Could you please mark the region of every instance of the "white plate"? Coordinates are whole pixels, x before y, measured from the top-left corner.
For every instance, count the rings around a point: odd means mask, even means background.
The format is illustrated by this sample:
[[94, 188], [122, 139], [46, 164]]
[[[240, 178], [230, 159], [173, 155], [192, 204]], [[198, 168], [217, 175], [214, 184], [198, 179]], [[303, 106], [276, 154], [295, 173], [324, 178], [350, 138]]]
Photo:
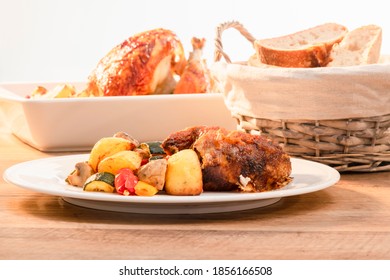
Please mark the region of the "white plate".
[[64, 181], [68, 174], [73, 170], [75, 163], [87, 160], [88, 154], [64, 156], [40, 159], [17, 164], [7, 169], [4, 174], [4, 180], [24, 188], [39, 192], [63, 197], [65, 201], [81, 206], [104, 210], [138, 213], [175, 214], [216, 213], [251, 209], [266, 206], [276, 202], [284, 197], [303, 194], [317, 191], [333, 185], [340, 179], [340, 174], [334, 168], [318, 163], [300, 159], [292, 158], [292, 173], [293, 181], [285, 187], [278, 190], [259, 193], [209, 192], [205, 192], [199, 196], [175, 196], [160, 194], [152, 197], [132, 196], [124, 196], [113, 193], [85, 192], [80, 188], [70, 186]]
[[[62, 98], [41, 100], [24, 98], [29, 94], [39, 85], [51, 89], [62, 82], [54, 82], [48, 83], [42, 82], [40, 83], [24, 83], [0, 84], [0, 110], [6, 110], [3, 115], [7, 118], [8, 127], [11, 132], [23, 141], [41, 151], [88, 151], [99, 139], [120, 131], [125, 131], [140, 141], [149, 141], [165, 139], [171, 132], [183, 129], [189, 126], [204, 125], [224, 127], [228, 129], [236, 129], [236, 122], [232, 117], [225, 105], [222, 94], [196, 94], [133, 96], [126, 96], [79, 98]], [[79, 91], [85, 87], [85, 83], [79, 82], [69, 82]]]

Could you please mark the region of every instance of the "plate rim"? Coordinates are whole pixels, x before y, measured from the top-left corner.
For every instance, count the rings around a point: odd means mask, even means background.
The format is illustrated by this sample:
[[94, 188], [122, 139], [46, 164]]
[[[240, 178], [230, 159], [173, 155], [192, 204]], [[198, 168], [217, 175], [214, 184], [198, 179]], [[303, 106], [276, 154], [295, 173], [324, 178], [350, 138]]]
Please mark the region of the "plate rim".
[[340, 173], [335, 169], [324, 164], [309, 160], [291, 157], [293, 170], [291, 175], [294, 175], [294, 169], [299, 165], [307, 165], [313, 168], [319, 169], [322, 173], [326, 171], [326, 180], [308, 187], [296, 188], [288, 188], [294, 181], [285, 187], [281, 189], [257, 193], [218, 192], [205, 192], [198, 196], [177, 196], [160, 194], [151, 197], [133, 196], [124, 196], [116, 194], [85, 192], [80, 188], [71, 186], [65, 183], [65, 178], [61, 178], [53, 173], [52, 178], [57, 177], [58, 180], [63, 180], [62, 189], [58, 189], [60, 184], [51, 190], [46, 187], [37, 186], [38, 183], [31, 182], [27, 183], [23, 180], [13, 175], [20, 173], [20, 169], [27, 167], [34, 167], [34, 165], [45, 163], [45, 164], [56, 163], [60, 165], [70, 160], [74, 163], [87, 159], [88, 154], [73, 154], [67, 155], [48, 157], [36, 159], [15, 164], [9, 167], [4, 171], [3, 176], [4, 180], [19, 187], [37, 192], [56, 196], [97, 201], [124, 202], [135, 204], [145, 203], [148, 204], [175, 204], [173, 205], [185, 204], [226, 203], [240, 201], [252, 201], [265, 199], [280, 198], [304, 194], [318, 191], [334, 185], [340, 180]]

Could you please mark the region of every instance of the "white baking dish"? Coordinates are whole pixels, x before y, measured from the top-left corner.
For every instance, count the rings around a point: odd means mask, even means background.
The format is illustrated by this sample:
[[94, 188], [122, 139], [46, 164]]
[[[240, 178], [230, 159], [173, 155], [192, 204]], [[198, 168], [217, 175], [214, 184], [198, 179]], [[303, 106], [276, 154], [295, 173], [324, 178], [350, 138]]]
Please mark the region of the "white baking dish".
[[[82, 151], [89, 150], [98, 139], [106, 136], [110, 136], [119, 131], [124, 131], [141, 141], [162, 140], [171, 133], [189, 126], [200, 125], [216, 125], [231, 129], [236, 129], [236, 123], [225, 106], [223, 96], [217, 93], [199, 94], [131, 96], [80, 98], [32, 99], [25, 98], [39, 85], [50, 89], [61, 83], [55, 82], [41, 83], [14, 83], [0, 84], [0, 107], [4, 112], [6, 123], [12, 133], [26, 143], [42, 151]], [[69, 82], [78, 90], [84, 87], [83, 83]]]

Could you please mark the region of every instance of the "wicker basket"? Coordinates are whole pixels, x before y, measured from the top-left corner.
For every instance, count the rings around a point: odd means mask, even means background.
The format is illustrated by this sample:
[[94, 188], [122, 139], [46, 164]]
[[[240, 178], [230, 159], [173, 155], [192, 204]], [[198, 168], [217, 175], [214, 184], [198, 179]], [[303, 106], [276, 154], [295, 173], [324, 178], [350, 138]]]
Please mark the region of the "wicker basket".
[[[383, 106], [382, 114], [356, 117], [346, 111], [344, 117], [338, 109], [337, 116], [331, 115], [317, 119], [297, 118], [280, 119], [276, 113], [274, 118], [268, 114], [265, 118], [261, 113], [246, 115], [238, 109], [232, 108], [236, 104], [226, 103], [232, 114], [238, 121], [238, 129], [249, 133], [266, 135], [280, 143], [291, 156], [311, 160], [329, 165], [341, 172], [365, 172], [390, 171], [390, 90], [384, 94]], [[244, 63], [232, 63], [230, 58], [223, 50], [221, 38], [224, 31], [232, 27], [241, 33], [252, 45], [255, 39], [239, 22], [233, 21], [221, 24], [216, 28], [215, 49], [215, 63], [220, 63], [221, 58], [224, 58], [228, 66], [235, 65], [241, 65]], [[220, 87], [225, 97], [234, 90], [234, 86], [225, 87]], [[249, 66], [245, 64], [241, 71], [249, 68], [258, 68]], [[259, 101], [249, 100], [244, 101], [250, 104]], [[316, 92], [312, 92], [315, 98]], [[242, 102], [240, 98], [236, 102]], [[286, 109], [282, 107], [279, 111]], [[273, 69], [274, 73], [278, 70]]]

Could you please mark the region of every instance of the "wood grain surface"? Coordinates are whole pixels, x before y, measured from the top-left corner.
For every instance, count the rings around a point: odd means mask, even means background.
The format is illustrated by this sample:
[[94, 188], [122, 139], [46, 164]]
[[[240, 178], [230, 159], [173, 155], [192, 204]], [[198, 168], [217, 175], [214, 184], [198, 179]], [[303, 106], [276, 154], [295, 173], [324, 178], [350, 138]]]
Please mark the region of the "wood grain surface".
[[[84, 208], [68, 204], [59, 197], [29, 191], [0, 180], [0, 259], [115, 259], [250, 259], [390, 259], [390, 172], [342, 174], [341, 179], [336, 185], [321, 191], [285, 198], [270, 206], [257, 209], [230, 213], [187, 215], [151, 215], [110, 212]], [[0, 172], [16, 163], [46, 157], [62, 155], [65, 153], [43, 153], [25, 144], [7, 132], [0, 132]]]

